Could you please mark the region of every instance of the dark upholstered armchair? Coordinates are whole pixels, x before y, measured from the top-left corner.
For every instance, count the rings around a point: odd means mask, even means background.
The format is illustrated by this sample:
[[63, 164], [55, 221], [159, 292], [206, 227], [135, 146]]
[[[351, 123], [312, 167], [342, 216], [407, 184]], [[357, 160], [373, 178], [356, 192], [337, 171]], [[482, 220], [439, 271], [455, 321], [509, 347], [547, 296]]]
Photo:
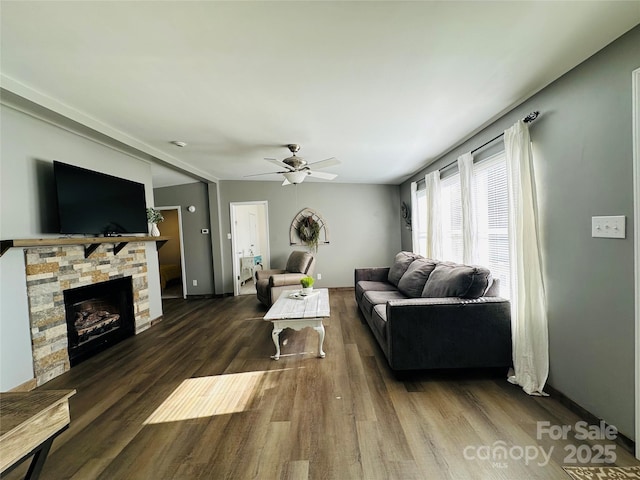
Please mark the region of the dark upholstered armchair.
[[285, 269], [260, 270], [256, 271], [256, 287], [258, 300], [267, 306], [271, 306], [277, 299], [284, 290], [288, 290], [300, 288], [300, 279], [305, 276], [313, 274], [315, 263], [315, 258], [311, 253], [300, 251], [293, 251], [289, 257]]

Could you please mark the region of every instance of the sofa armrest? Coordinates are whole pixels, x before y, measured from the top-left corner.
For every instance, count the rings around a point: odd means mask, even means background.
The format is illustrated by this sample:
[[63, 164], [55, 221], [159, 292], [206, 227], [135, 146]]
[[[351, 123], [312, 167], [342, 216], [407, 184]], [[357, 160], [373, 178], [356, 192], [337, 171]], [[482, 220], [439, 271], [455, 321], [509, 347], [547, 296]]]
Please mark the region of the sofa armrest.
[[256, 270], [255, 275], [256, 280], [267, 279], [271, 276], [275, 274], [280, 274], [285, 273], [285, 270], [281, 269], [270, 269], [268, 270]]
[[499, 297], [482, 297], [477, 299], [439, 298], [419, 298], [388, 301], [386, 306], [388, 358], [391, 368], [398, 370], [420, 368], [499, 367], [511, 365], [512, 357], [510, 301]]
[[355, 269], [354, 275], [355, 277], [355, 285], [360, 281], [387, 281], [388, 275], [391, 267], [374, 267], [372, 268], [367, 268]]
[[274, 287], [285, 286], [296, 286], [301, 288], [300, 280], [308, 275], [301, 273], [283, 273], [281, 274], [270, 275], [269, 282], [270, 286]]

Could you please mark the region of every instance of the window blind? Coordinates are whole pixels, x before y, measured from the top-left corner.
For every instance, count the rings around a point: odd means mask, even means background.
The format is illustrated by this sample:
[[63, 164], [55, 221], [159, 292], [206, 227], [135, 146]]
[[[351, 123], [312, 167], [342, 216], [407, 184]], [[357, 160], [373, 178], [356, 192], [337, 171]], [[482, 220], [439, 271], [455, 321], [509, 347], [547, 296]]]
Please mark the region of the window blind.
[[460, 186], [460, 175], [457, 173], [441, 181], [441, 211], [443, 247], [443, 260], [459, 263], [463, 263], [463, 242], [462, 219], [462, 208]]
[[500, 296], [510, 299], [510, 266], [508, 228], [508, 200], [506, 160], [503, 151], [474, 166], [474, 200], [476, 207], [476, 216], [478, 236], [477, 248], [479, 263], [491, 270], [493, 277], [500, 279]]

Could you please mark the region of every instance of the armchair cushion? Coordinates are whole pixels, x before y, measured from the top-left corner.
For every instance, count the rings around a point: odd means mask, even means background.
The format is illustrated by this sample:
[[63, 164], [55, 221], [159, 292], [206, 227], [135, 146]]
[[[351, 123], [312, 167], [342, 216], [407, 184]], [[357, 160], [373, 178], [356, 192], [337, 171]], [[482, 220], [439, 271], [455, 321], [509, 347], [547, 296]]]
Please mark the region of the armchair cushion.
[[264, 279], [269, 279], [272, 275], [286, 273], [286, 271], [282, 269], [271, 269], [267, 270], [256, 270], [255, 275], [257, 281]]
[[308, 269], [314, 258], [310, 253], [301, 251], [295, 251], [290, 254], [286, 265], [285, 270], [290, 273], [307, 273]]

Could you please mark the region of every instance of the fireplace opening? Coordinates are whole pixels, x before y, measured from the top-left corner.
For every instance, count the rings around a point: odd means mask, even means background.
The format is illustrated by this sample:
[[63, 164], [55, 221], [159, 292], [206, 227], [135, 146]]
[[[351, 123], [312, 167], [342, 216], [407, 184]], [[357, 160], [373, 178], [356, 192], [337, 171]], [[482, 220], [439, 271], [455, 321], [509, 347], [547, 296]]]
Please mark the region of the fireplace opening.
[[132, 277], [129, 276], [63, 291], [68, 335], [68, 349], [70, 365], [74, 366], [135, 333], [135, 321], [133, 299]]

